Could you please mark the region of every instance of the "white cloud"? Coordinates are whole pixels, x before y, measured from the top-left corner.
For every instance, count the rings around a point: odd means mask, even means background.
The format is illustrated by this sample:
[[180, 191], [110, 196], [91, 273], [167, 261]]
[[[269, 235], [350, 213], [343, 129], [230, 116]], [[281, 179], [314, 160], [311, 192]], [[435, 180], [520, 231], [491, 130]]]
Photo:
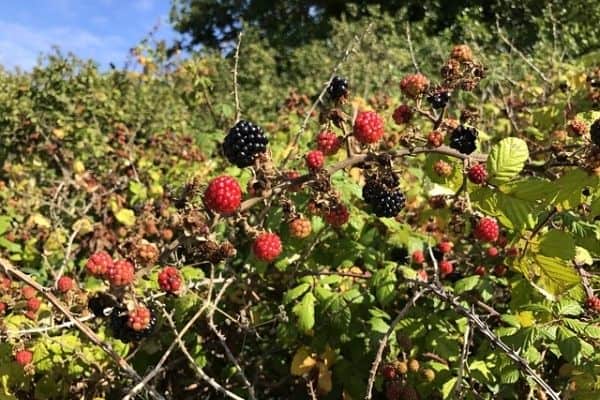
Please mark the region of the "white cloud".
[[[20, 24], [0, 20], [0, 63], [6, 68], [11, 69], [18, 66], [24, 69], [29, 69], [34, 66], [39, 55], [51, 51], [52, 46], [59, 46], [63, 52], [72, 52], [83, 58], [92, 58], [104, 65], [111, 61], [120, 64], [127, 56], [128, 44], [122, 37], [115, 35], [98, 35], [80, 28], [64, 26], [39, 30]], [[119, 55], [120, 48], [124, 52]], [[114, 59], [115, 55], [121, 59]]]

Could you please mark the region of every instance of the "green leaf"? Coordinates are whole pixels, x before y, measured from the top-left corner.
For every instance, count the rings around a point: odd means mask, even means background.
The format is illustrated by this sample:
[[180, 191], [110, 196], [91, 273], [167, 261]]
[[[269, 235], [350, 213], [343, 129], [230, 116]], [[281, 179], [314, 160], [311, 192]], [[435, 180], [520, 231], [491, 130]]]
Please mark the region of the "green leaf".
[[459, 294], [472, 290], [476, 287], [480, 280], [480, 276], [476, 275], [475, 275], [465, 278], [464, 278], [456, 282], [455, 287], [455, 294]]
[[292, 301], [304, 294], [310, 287], [311, 285], [308, 283], [301, 283], [301, 284], [287, 291], [284, 295], [283, 300], [283, 304], [288, 304]]
[[6, 232], [11, 228], [11, 224], [12, 218], [8, 216], [4, 215], [2, 216], [0, 216], [0, 235], [4, 234]]
[[117, 221], [126, 226], [133, 226], [135, 223], [136, 218], [133, 210], [125, 208], [123, 208], [116, 212], [115, 217]]
[[487, 168], [490, 175], [490, 182], [494, 184], [499, 184], [507, 182], [519, 174], [528, 158], [529, 154], [526, 142], [518, 138], [510, 137], [502, 140], [493, 147], [487, 160]]
[[452, 377], [452, 378], [445, 382], [442, 387], [442, 396], [444, 400], [449, 399], [453, 391], [455, 384], [456, 386], [457, 379], [456, 377]]
[[396, 284], [397, 280], [395, 272], [396, 268], [396, 264], [389, 264], [388, 266], [375, 272], [372, 279], [372, 283], [376, 291], [376, 297], [380, 304], [384, 306], [390, 303], [395, 298], [396, 292]]
[[572, 236], [568, 233], [554, 229], [553, 229], [546, 232], [540, 237], [539, 248], [540, 253], [549, 257], [557, 257], [566, 260], [572, 260], [575, 256], [575, 241]]
[[304, 296], [300, 302], [293, 307], [293, 312], [297, 318], [297, 323], [298, 327], [302, 332], [307, 333], [312, 329], [315, 323], [315, 298], [312, 292], [307, 292]]
[[520, 259], [514, 266], [520, 271], [530, 280], [531, 284], [547, 297], [554, 300], [559, 296], [580, 283], [580, 276], [570, 262], [556, 257], [550, 257], [540, 254], [534, 254]]
[[583, 189], [587, 187], [597, 187], [600, 183], [600, 178], [595, 175], [591, 175], [582, 169], [573, 169], [565, 174], [553, 183], [556, 190], [556, 197], [554, 201], [555, 206], [561, 211], [573, 209], [576, 209], [585, 199], [582, 193]]
[[488, 215], [496, 217], [500, 223], [510, 229], [517, 230], [522, 230], [526, 228], [532, 229], [536, 224], [537, 220], [537, 216], [541, 210], [541, 206], [532, 201], [528, 201], [517, 198], [508, 193], [504, 193], [488, 188], [481, 188], [471, 193], [471, 199], [475, 207]]
[[566, 328], [559, 326], [557, 336], [557, 344], [564, 358], [569, 362], [573, 362], [577, 358], [582, 347], [580, 341], [575, 333]]

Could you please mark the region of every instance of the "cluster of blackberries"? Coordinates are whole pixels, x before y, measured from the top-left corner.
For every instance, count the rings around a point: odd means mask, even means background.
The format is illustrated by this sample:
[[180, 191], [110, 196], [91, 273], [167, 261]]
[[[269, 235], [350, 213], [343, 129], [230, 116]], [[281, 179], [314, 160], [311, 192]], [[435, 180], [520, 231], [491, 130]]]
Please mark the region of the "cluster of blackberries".
[[99, 293], [88, 300], [88, 307], [96, 317], [103, 318], [108, 318], [110, 327], [115, 338], [125, 342], [132, 342], [139, 341], [151, 335], [154, 331], [157, 321], [156, 314], [152, 309], [141, 306], [130, 312], [116, 301], [116, 299], [109, 295], [104, 293]]
[[363, 198], [370, 207], [375, 215], [379, 217], [394, 217], [401, 211], [405, 204], [406, 199], [403, 193], [399, 189], [385, 185], [382, 181], [372, 179], [367, 181], [362, 190]]
[[223, 143], [223, 151], [227, 159], [233, 164], [241, 168], [249, 166], [253, 164], [255, 159], [258, 155], [266, 152], [268, 141], [262, 128], [248, 121], [240, 120], [235, 126], [230, 129]]
[[440, 109], [445, 107], [448, 102], [450, 98], [450, 92], [446, 90], [439, 90], [429, 95], [427, 98], [428, 103], [435, 109]]
[[450, 147], [464, 154], [470, 154], [474, 152], [476, 148], [476, 142], [478, 135], [477, 129], [463, 125], [460, 125], [452, 131], [450, 139]]
[[347, 96], [349, 91], [348, 86], [348, 80], [339, 76], [335, 76], [331, 81], [327, 89], [327, 92], [331, 100], [336, 101]]

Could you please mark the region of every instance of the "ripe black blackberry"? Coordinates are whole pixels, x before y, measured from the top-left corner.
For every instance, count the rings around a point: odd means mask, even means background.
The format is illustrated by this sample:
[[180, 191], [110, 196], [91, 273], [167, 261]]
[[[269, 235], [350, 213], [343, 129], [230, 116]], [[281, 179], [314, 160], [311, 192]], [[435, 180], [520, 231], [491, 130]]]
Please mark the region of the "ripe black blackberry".
[[348, 80], [339, 76], [335, 76], [330, 83], [327, 89], [327, 93], [332, 100], [336, 101], [348, 95]]
[[389, 188], [377, 181], [368, 181], [363, 188], [363, 198], [370, 207], [375, 215], [379, 217], [395, 217], [401, 210], [404, 206], [405, 202], [405, 197], [401, 190]]
[[409, 253], [407, 248], [405, 247], [395, 247], [391, 250], [390, 255], [390, 259], [400, 264], [407, 264], [409, 261]]
[[592, 141], [595, 145], [600, 146], [600, 118], [599, 118], [591, 125], [590, 130], [590, 136]]
[[88, 307], [96, 317], [107, 317], [113, 310], [116, 305], [116, 301], [110, 295], [103, 293], [99, 293], [92, 297], [88, 301]]
[[139, 341], [149, 336], [153, 333], [156, 326], [157, 320], [155, 312], [151, 309], [151, 318], [146, 328], [140, 331], [136, 331], [128, 326], [128, 322], [129, 318], [127, 309], [121, 307], [114, 310], [110, 317], [110, 326], [114, 337], [126, 343]]
[[440, 109], [445, 107], [448, 102], [450, 98], [450, 92], [446, 90], [441, 90], [435, 92], [427, 97], [427, 100], [430, 105], [435, 109]]
[[450, 139], [450, 147], [464, 154], [470, 154], [474, 152], [476, 148], [476, 140], [478, 136], [478, 133], [476, 129], [468, 126], [460, 125], [452, 131]]
[[266, 152], [268, 140], [264, 133], [263, 129], [249, 121], [241, 120], [234, 126], [230, 129], [223, 143], [223, 150], [226, 157], [231, 163], [241, 168], [249, 166], [253, 164], [256, 157], [260, 154]]

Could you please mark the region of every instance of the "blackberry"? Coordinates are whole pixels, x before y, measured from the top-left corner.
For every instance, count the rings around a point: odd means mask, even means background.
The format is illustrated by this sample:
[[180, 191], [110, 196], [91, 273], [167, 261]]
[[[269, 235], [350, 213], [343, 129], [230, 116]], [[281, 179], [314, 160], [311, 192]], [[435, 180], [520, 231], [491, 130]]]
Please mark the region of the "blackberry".
[[590, 129], [590, 133], [591, 139], [594, 144], [598, 146], [600, 146], [600, 118], [599, 118], [591, 125]]
[[434, 93], [428, 96], [427, 99], [428, 103], [435, 109], [440, 109], [445, 107], [448, 102], [450, 98], [450, 92], [445, 90], [441, 90]]
[[371, 208], [374, 214], [379, 217], [393, 217], [397, 215], [405, 205], [405, 196], [399, 189], [391, 189], [376, 181], [371, 181], [366, 183], [363, 189], [363, 198], [365, 201]]
[[409, 256], [408, 249], [405, 247], [395, 247], [391, 250], [390, 255], [390, 259], [400, 264], [405, 264], [409, 263]]
[[88, 300], [88, 307], [96, 317], [106, 317], [112, 312], [113, 308], [117, 305], [115, 300], [110, 296], [104, 293], [99, 293]]
[[157, 320], [155, 312], [150, 309], [151, 317], [147, 327], [143, 330], [137, 331], [128, 326], [129, 316], [127, 310], [122, 307], [115, 309], [110, 318], [110, 327], [112, 330], [114, 337], [126, 343], [139, 341], [151, 335], [154, 331], [156, 326]]
[[332, 100], [336, 101], [348, 95], [348, 80], [339, 76], [335, 76], [331, 81], [327, 89], [327, 93]]
[[266, 152], [268, 141], [263, 129], [249, 121], [241, 120], [233, 127], [229, 131], [223, 143], [223, 150], [226, 157], [231, 163], [241, 168], [249, 166], [253, 164], [255, 159], [258, 155]]
[[[478, 131], [474, 128], [461, 125], [452, 131], [450, 141], [450, 147], [464, 154], [470, 154], [474, 152], [476, 148], [476, 140], [478, 136]], [[599, 137], [600, 135], [600, 125], [599, 127]]]

